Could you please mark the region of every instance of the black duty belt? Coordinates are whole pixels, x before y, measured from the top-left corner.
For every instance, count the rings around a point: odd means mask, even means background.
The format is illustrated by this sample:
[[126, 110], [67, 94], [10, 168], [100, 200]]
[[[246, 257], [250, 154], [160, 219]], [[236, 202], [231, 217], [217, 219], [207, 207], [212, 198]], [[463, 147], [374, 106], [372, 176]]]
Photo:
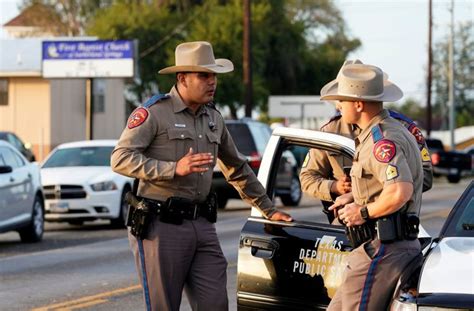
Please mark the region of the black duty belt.
[[397, 211], [393, 214], [376, 219], [371, 220], [359, 226], [346, 227], [346, 234], [353, 247], [357, 247], [365, 242], [373, 239], [376, 237], [383, 243], [390, 243], [396, 241], [409, 240], [413, 240], [417, 238], [419, 230], [419, 219], [416, 214], [406, 213], [401, 213]]
[[200, 216], [207, 216], [209, 207], [207, 202], [198, 203], [194, 203], [190, 200], [178, 197], [170, 197], [167, 201], [163, 201], [145, 198], [142, 199], [150, 206], [152, 211], [155, 215], [159, 215], [165, 213], [170, 213], [174, 215], [180, 215], [183, 219], [192, 220], [196, 220]]

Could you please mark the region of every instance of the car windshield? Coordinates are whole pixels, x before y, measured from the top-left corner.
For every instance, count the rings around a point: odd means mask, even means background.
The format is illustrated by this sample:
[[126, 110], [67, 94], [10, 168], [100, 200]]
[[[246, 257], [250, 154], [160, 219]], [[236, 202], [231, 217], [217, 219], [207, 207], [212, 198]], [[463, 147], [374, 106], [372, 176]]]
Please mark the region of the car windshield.
[[73, 148], [59, 149], [51, 155], [43, 165], [42, 168], [62, 167], [85, 166], [110, 166], [110, 157], [114, 147], [102, 147], [83, 147]]
[[454, 237], [474, 237], [474, 183], [473, 181], [466, 192], [463, 195], [458, 203], [455, 208], [455, 212], [453, 216], [447, 225], [444, 235]]

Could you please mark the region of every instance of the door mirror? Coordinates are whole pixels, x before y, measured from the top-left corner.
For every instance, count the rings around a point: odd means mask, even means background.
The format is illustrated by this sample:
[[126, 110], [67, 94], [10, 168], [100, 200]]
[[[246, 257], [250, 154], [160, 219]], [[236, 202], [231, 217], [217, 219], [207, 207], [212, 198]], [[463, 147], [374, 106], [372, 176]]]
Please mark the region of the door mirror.
[[13, 169], [11, 166], [0, 166], [0, 174], [10, 173], [14, 170]]

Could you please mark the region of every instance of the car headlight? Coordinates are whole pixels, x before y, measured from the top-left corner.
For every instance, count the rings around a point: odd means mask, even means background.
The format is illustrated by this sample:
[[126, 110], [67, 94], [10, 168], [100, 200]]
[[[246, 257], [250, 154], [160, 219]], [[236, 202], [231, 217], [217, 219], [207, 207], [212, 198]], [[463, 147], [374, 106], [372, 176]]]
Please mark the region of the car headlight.
[[93, 191], [110, 191], [115, 190], [117, 189], [117, 185], [112, 181], [104, 181], [106, 182], [101, 182], [93, 184], [90, 185]]

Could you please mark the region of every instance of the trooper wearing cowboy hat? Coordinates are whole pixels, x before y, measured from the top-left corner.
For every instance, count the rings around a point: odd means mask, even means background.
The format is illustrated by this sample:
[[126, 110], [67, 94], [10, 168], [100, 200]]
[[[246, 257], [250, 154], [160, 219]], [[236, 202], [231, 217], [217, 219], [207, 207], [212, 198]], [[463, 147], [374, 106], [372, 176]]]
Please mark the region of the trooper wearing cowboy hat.
[[[303, 192], [320, 199], [328, 216], [329, 222], [332, 222], [334, 218], [333, 213], [329, 213], [326, 209], [330, 206], [335, 198], [343, 194], [351, 192], [351, 179], [343, 167], [352, 167], [352, 160], [337, 153], [315, 149], [308, 150], [308, 152], [300, 173], [300, 179]], [[388, 110], [390, 116], [398, 121], [413, 134], [418, 144], [423, 163], [423, 192], [431, 189], [433, 178], [432, 165], [425, 139], [421, 132], [412, 120], [400, 113], [392, 110]], [[344, 123], [339, 112], [320, 128], [320, 131], [338, 134], [354, 139], [360, 133], [360, 129], [357, 125], [353, 124]], [[341, 70], [344, 66], [352, 64], [362, 64], [361, 60], [348, 60], [342, 65]], [[385, 74], [384, 79], [389, 78]]]
[[321, 99], [337, 101], [336, 107], [341, 113], [342, 122], [358, 126], [360, 132], [355, 138], [356, 149], [350, 174], [352, 182], [352, 191], [338, 197], [329, 210], [337, 210], [338, 217], [351, 229], [356, 229], [360, 226], [369, 226], [372, 230], [368, 238], [352, 251], [347, 260], [347, 267], [344, 273], [341, 287], [337, 291], [327, 310], [386, 310], [400, 276], [420, 259], [420, 244], [416, 238], [417, 228], [416, 220], [420, 210], [423, 181], [422, 159], [416, 139], [400, 122], [390, 117], [388, 111], [383, 108], [383, 102], [395, 102], [403, 96], [401, 89], [388, 80], [380, 68], [360, 63], [344, 65], [336, 78], [321, 89]]
[[[167, 95], [156, 95], [132, 113], [111, 158], [111, 166], [115, 172], [139, 179], [138, 196], [154, 202], [164, 202], [171, 197], [177, 197], [193, 202], [193, 206], [199, 206], [207, 201], [211, 186], [213, 168], [217, 161], [228, 182], [238, 189], [245, 201], [260, 209], [264, 217], [274, 220], [292, 221], [291, 217], [283, 212], [277, 211], [243, 156], [238, 151], [225, 125], [223, 118], [212, 103], [217, 85], [216, 74], [234, 71], [232, 61], [225, 59], [215, 59], [211, 44], [207, 42], [187, 42], [176, 46], [175, 55], [176, 65], [159, 70], [161, 74], [175, 73], [177, 82]], [[143, 289], [147, 310], [179, 310], [184, 287], [193, 310], [227, 310], [226, 271], [227, 263], [219, 244], [214, 223], [198, 214], [183, 219], [181, 224], [168, 223], [157, 217], [151, 223], [145, 239], [141, 240], [128, 233]]]

